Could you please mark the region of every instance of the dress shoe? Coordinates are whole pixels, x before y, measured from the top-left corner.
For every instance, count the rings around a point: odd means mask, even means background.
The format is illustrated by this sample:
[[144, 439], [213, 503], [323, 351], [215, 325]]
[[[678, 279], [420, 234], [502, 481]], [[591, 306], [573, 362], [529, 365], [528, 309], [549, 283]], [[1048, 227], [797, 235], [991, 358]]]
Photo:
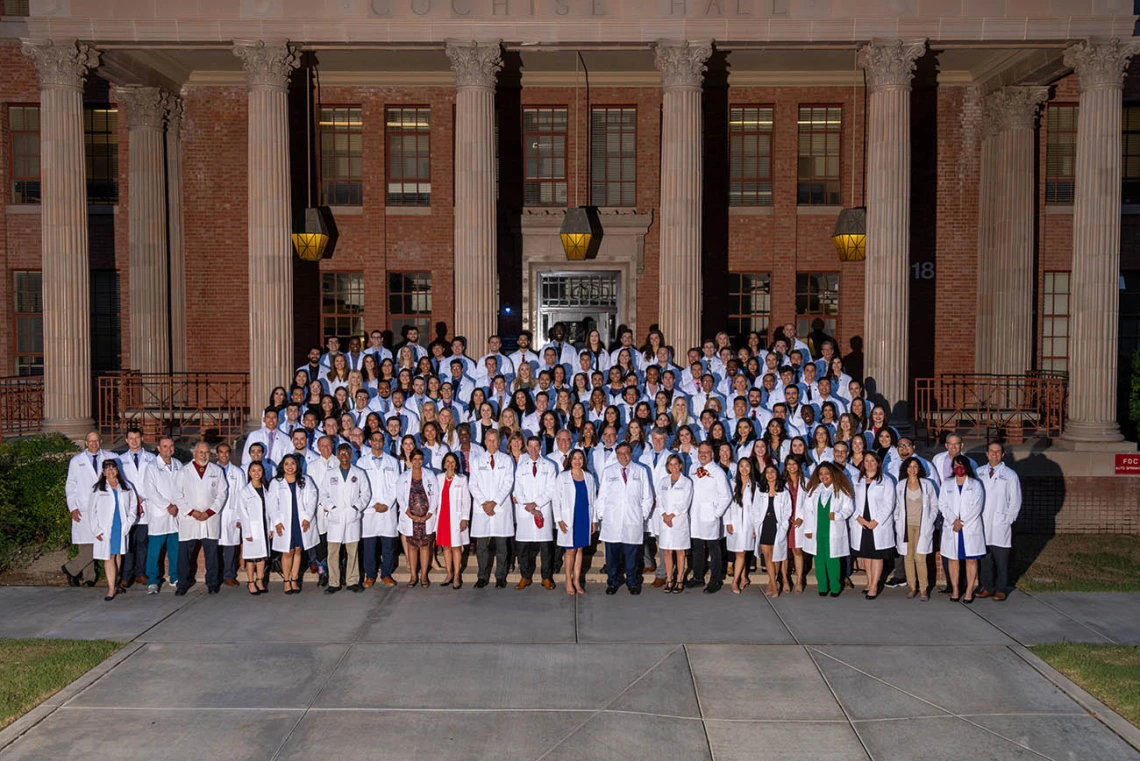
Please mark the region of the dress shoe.
[[96, 582], [94, 579], [82, 581], [82, 586], [89, 588], [95, 587]]
[[532, 580], [524, 577], [518, 583], [515, 587], [516, 590], [522, 590], [528, 587], [532, 584]]
[[840, 592], [831, 592], [830, 595], [831, 597], [836, 598], [840, 596]]
[[327, 575], [318, 575], [318, 587], [326, 587], [329, 583], [329, 579]]
[[338, 586], [329, 586], [325, 588], [325, 594], [329, 594], [329, 595], [337, 593], [341, 588]]
[[72, 575], [67, 569], [66, 565], [61, 565], [60, 570], [65, 576], [70, 587], [79, 587], [81, 584], [79, 576]]
[[506, 579], [499, 579], [501, 580], [496, 580], [495, 584], [495, 588], [500, 589], [506, 588], [507, 584]]
[[221, 588], [217, 587], [209, 587], [208, 590], [208, 594], [218, 594]]
[[390, 576], [386, 576], [381, 578], [381, 582], [387, 587], [392, 587], [396, 586], [396, 582]]
[[185, 596], [186, 592], [186, 590], [181, 588], [177, 588], [174, 592], [175, 596]]
[[226, 579], [223, 583], [229, 587], [235, 587], [239, 586], [238, 582], [234, 579]]
[[993, 599], [996, 601], [1003, 601], [1007, 599], [1006, 593], [1000, 591], [993, 594]]
[[478, 579], [474, 585], [476, 589], [482, 589], [488, 586], [488, 580], [482, 579]]
[[704, 588], [703, 592], [707, 594], [715, 594], [722, 588], [723, 584], [721, 583], [710, 583]]
[[642, 586], [636, 586], [628, 588], [631, 595], [640, 595], [642, 590]]
[[555, 589], [555, 584], [552, 579], [543, 579], [541, 583], [542, 587], [547, 590], [551, 590]]
[[149, 584], [149, 578], [145, 575], [138, 575], [134, 580], [136, 584], [145, 585]]
[[664, 578], [655, 578], [651, 585], [655, 588], [659, 588], [665, 586], [666, 582]]
[[694, 588], [706, 586], [703, 579], [699, 579], [694, 577], [683, 583], [686, 588]]
[[375, 580], [370, 578], [366, 578], [363, 584], [364, 588], [370, 588], [374, 586]]
[[995, 595], [988, 590], [982, 589], [984, 590], [978, 591], [975, 595], [975, 597], [984, 599]]
[[615, 595], [618, 591], [618, 587], [614, 586], [607, 586], [605, 593], [606, 595], [611, 596]]
[[348, 590], [354, 593], [360, 593], [364, 591], [364, 587], [359, 584], [355, 584], [347, 587]]

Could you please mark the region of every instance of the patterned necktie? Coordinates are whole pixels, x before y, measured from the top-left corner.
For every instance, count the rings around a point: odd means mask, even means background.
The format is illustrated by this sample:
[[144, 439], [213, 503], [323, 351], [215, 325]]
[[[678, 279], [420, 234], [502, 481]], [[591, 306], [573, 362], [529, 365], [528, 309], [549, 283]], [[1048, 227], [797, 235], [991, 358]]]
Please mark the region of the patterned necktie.
[[995, 472], [993, 467], [992, 466], [989, 470], [989, 475], [991, 478], [993, 477]]
[[627, 474], [627, 470], [623, 466], [622, 471], [623, 484], [624, 483], [628, 483]]

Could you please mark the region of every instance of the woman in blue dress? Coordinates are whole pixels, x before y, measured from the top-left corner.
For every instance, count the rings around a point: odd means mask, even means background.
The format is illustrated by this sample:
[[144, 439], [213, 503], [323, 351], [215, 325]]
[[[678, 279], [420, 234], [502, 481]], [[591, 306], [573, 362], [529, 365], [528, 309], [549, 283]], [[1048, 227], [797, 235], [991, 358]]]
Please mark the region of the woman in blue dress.
[[102, 465], [102, 473], [92, 490], [89, 514], [93, 516], [95, 539], [93, 546], [93, 559], [104, 561], [104, 569], [109, 591], [104, 601], [112, 601], [117, 594], [117, 578], [122, 555], [127, 551], [129, 532], [137, 520], [139, 511], [139, 499], [120, 474], [117, 459], [106, 459]]
[[565, 550], [564, 565], [566, 572], [566, 594], [572, 595], [585, 593], [582, 578], [582, 561], [584, 548], [589, 547], [596, 528], [596, 515], [595, 500], [597, 488], [596, 480], [586, 469], [586, 455], [581, 449], [573, 449], [569, 456], [570, 468], [558, 476], [553, 502], [554, 519], [558, 528], [557, 544]]

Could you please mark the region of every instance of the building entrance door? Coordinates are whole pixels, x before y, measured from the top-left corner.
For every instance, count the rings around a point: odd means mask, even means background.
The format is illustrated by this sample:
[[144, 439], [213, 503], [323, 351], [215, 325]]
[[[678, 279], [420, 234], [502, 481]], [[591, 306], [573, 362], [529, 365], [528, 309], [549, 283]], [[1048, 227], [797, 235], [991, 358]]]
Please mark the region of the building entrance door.
[[590, 330], [597, 329], [606, 347], [614, 339], [619, 320], [618, 310], [620, 281], [619, 272], [541, 272], [539, 276], [538, 290], [539, 298], [537, 326], [540, 332], [539, 343], [545, 343], [551, 327], [561, 321], [566, 329], [566, 340], [578, 346], [582, 346]]

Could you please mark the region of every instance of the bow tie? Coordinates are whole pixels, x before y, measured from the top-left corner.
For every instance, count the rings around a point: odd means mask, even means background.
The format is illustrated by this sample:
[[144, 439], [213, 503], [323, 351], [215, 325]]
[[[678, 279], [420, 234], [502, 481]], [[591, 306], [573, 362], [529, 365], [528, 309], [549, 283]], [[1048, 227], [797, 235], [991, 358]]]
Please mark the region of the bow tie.
[[697, 469], [697, 474], [700, 479], [709, 475], [707, 470], [705, 468], [701, 467]]

